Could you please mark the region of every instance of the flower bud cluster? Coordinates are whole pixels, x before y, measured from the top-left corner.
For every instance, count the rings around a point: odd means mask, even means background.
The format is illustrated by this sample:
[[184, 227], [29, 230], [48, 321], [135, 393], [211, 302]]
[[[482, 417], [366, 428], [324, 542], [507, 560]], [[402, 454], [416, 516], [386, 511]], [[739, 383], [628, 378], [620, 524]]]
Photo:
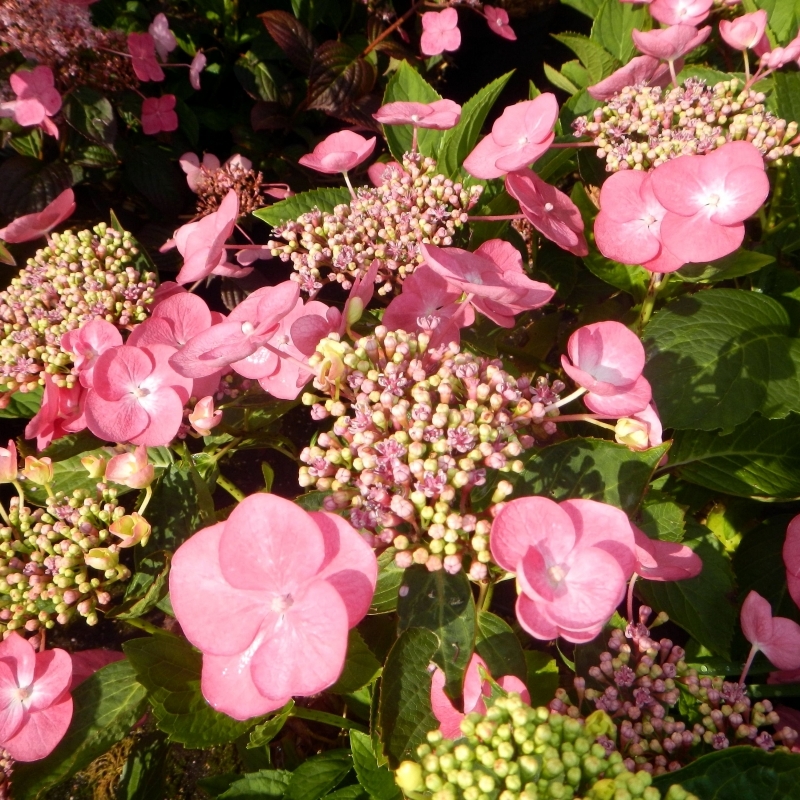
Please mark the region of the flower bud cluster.
[[511, 483], [496, 478], [522, 470], [521, 452], [554, 431], [554, 423], [545, 421], [546, 406], [558, 399], [561, 382], [510, 376], [499, 361], [461, 352], [456, 344], [429, 350], [427, 335], [392, 332], [380, 325], [372, 335], [362, 338], [353, 346], [332, 336], [322, 341], [310, 362], [317, 374], [313, 385], [331, 396], [322, 404], [312, 395], [303, 396], [315, 419], [335, 417], [334, 427], [301, 452], [300, 485], [333, 492], [326, 500], [328, 510], [346, 510], [353, 526], [374, 534], [376, 546], [394, 545], [398, 567], [424, 564], [431, 570], [459, 571], [467, 554], [471, 557], [470, 577], [481, 581], [488, 575], [490, 512], [471, 506], [471, 490], [489, 483], [495, 488], [483, 490], [490, 503], [500, 503], [511, 493]]
[[59, 375], [64, 385], [71, 386], [76, 380], [70, 355], [60, 348], [61, 336], [93, 319], [104, 319], [122, 328], [131, 327], [145, 319], [156, 287], [156, 274], [142, 269], [139, 248], [131, 233], [122, 233], [102, 223], [91, 230], [50, 234], [47, 247], [37, 251], [7, 289], [0, 291], [0, 389], [6, 391], [28, 391], [43, 383], [43, 372]]
[[683, 85], [667, 92], [659, 87], [637, 86], [626, 87], [590, 116], [579, 117], [572, 123], [576, 137], [591, 136], [598, 148], [598, 157], [606, 160], [606, 171], [613, 172], [629, 168], [647, 170], [681, 155], [707, 153], [730, 141], [750, 141], [769, 162], [793, 155], [800, 156], [800, 146], [797, 142], [798, 123], [781, 119], [766, 110], [763, 93], [748, 89], [740, 89], [740, 81], [735, 78], [707, 87], [704, 81], [696, 78], [688, 78]]
[[[652, 777], [647, 773], [632, 774], [626, 767], [620, 754], [608, 750], [594, 729], [611, 721], [594, 720], [588, 723], [541, 708], [530, 708], [515, 694], [486, 701], [487, 713], [469, 713], [460, 726], [464, 737], [455, 741], [444, 739], [440, 731], [428, 733], [428, 742], [417, 747], [417, 761], [402, 762], [396, 773], [396, 781], [406, 793], [415, 792], [433, 800], [579, 800], [634, 800], [660, 800], [663, 794], [652, 785]], [[697, 800], [676, 784], [665, 794], [666, 800]]]
[[13, 771], [14, 761], [9, 753], [4, 749], [0, 747], [0, 800], [12, 800], [11, 787], [11, 778]]
[[19, 498], [11, 498], [9, 514], [11, 525], [0, 527], [0, 632], [24, 629], [31, 632], [65, 623], [82, 616], [90, 626], [98, 622], [98, 609], [106, 609], [111, 601], [110, 587], [116, 582], [130, 578], [130, 571], [119, 563], [119, 546], [110, 528], [123, 532], [127, 521], [137, 522], [149, 535], [149, 525], [137, 515], [127, 516], [124, 507], [118, 504], [116, 490], [98, 482], [95, 493], [77, 489], [70, 496], [60, 492], [48, 499], [45, 508], [20, 507]]
[[453, 244], [456, 233], [467, 222], [467, 212], [477, 201], [482, 191], [482, 186], [465, 187], [436, 172], [436, 161], [407, 153], [403, 163], [404, 171], [391, 167], [385, 170], [383, 183], [376, 188], [360, 187], [349, 203], [339, 205], [330, 213], [314, 210], [276, 228], [274, 234], [285, 241], [269, 241], [273, 256], [292, 262], [297, 274], [292, 277], [299, 282], [303, 291], [315, 294], [320, 287], [322, 278], [340, 283], [344, 289], [349, 289], [353, 279], [366, 273], [375, 258], [380, 261], [378, 293], [385, 294], [399, 288], [404, 278], [421, 262], [420, 245], [424, 243], [446, 246]]
[[[607, 651], [600, 654], [599, 664], [589, 668], [589, 677], [599, 688], [587, 688], [584, 678], [574, 678], [580, 704], [585, 701], [611, 717], [618, 730], [618, 748], [628, 769], [658, 774], [678, 769], [706, 752], [740, 744], [756, 745], [766, 750], [774, 750], [776, 738], [791, 746], [798, 734], [787, 727], [774, 736], [761, 728], [780, 725], [779, 718], [768, 699], [752, 704], [740, 684], [727, 682], [721, 677], [701, 677], [685, 663], [685, 651], [667, 639], [653, 640], [642, 622], [635, 630], [629, 630], [630, 638], [617, 628], [611, 633]], [[566, 691], [559, 689], [549, 708], [576, 718], [580, 716], [579, 708], [571, 704]], [[681, 695], [693, 708], [690, 723], [677, 718], [677, 705]], [[642, 617], [649, 617], [650, 609], [643, 605]]]

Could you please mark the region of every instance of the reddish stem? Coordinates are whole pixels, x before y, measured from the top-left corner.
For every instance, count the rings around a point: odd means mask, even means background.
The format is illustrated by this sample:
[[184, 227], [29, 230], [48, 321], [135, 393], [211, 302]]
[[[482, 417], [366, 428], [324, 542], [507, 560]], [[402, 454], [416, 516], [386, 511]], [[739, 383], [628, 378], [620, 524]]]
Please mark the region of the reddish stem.
[[369, 44], [361, 54], [362, 58], [372, 51], [377, 45], [397, 29], [411, 16], [416, 12], [418, 6], [422, 4], [422, 0], [417, 0], [417, 2], [413, 3], [410, 9], [393, 23]]

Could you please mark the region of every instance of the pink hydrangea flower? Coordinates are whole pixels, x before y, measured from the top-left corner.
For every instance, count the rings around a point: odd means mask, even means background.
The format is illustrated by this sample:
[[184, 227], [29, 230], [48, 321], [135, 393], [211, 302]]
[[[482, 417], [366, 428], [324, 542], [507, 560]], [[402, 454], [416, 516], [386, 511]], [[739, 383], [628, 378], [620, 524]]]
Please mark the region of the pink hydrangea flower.
[[544, 236], [565, 250], [579, 256], [588, 255], [588, 246], [584, 236], [584, 224], [579, 210], [569, 197], [540, 178], [531, 169], [509, 173], [506, 177], [506, 188], [509, 194], [519, 202], [521, 211], [529, 222]]
[[24, 762], [41, 760], [52, 752], [66, 733], [72, 717], [73, 705], [70, 691], [73, 669], [69, 653], [59, 648], [36, 653], [31, 644], [16, 632], [10, 632], [0, 644], [0, 742], [15, 760]]
[[86, 390], [78, 382], [69, 388], [58, 386], [51, 375], [45, 374], [45, 383], [42, 404], [39, 410], [26, 426], [25, 438], [36, 438], [38, 449], [42, 450], [52, 442], [70, 433], [76, 433], [86, 428], [85, 409]]
[[588, 390], [584, 398], [587, 407], [596, 413], [611, 416], [626, 416], [645, 410], [651, 398], [650, 384], [641, 374], [645, 364], [644, 348], [638, 337], [621, 323], [614, 321], [605, 321], [584, 326], [573, 333], [568, 342], [568, 357], [562, 354], [562, 365], [566, 373], [580, 386]]
[[421, 250], [427, 265], [446, 280], [453, 289], [467, 293], [467, 301], [477, 310], [502, 327], [513, 327], [515, 315], [523, 311], [541, 307], [552, 299], [555, 291], [546, 284], [531, 280], [524, 272], [520, 252], [511, 243], [496, 239], [481, 244], [473, 253], [456, 247], [443, 248], [423, 243]]
[[695, 26], [678, 24], [662, 29], [656, 29], [645, 32], [634, 29], [631, 34], [635, 45], [642, 53], [665, 61], [672, 62], [690, 52], [704, 42], [710, 36], [711, 28], [707, 26], [699, 30]]
[[420, 41], [420, 48], [423, 55], [428, 56], [438, 55], [446, 51], [454, 51], [458, 49], [461, 43], [461, 33], [458, 27], [458, 15], [455, 8], [447, 8], [440, 12], [429, 12], [423, 13], [421, 19], [423, 31]]
[[134, 489], [140, 489], [150, 485], [155, 478], [154, 466], [148, 462], [147, 448], [143, 445], [139, 445], [131, 452], [122, 453], [111, 458], [106, 466], [104, 479]]
[[588, 642], [599, 633], [625, 595], [627, 581], [633, 573], [636, 562], [633, 530], [624, 512], [609, 505], [591, 500], [568, 500], [559, 504], [544, 497], [517, 498], [504, 505], [492, 524], [490, 543], [492, 556], [499, 566], [516, 575], [519, 594], [516, 607], [517, 618], [524, 629], [539, 639], [550, 640], [561, 636], [571, 642]]
[[73, 189], [69, 188], [65, 190], [60, 194], [40, 212], [24, 215], [15, 219], [4, 228], [0, 229], [0, 239], [10, 243], [18, 243], [30, 241], [46, 234], [74, 213], [76, 206]]
[[170, 366], [169, 359], [176, 352], [173, 348], [163, 345], [140, 347], [126, 345], [103, 352], [94, 369], [93, 387], [89, 392], [86, 402], [86, 419], [89, 429], [103, 440], [150, 446], [168, 445], [177, 433], [183, 420], [183, 406], [188, 401], [192, 387], [192, 381], [179, 374]]
[[170, 575], [170, 598], [186, 638], [203, 652], [201, 688], [206, 700], [216, 709], [237, 719], [248, 719], [280, 708], [293, 696], [310, 696], [334, 684], [344, 665], [349, 630], [365, 616], [372, 600], [377, 576], [377, 563], [373, 552], [356, 530], [340, 517], [324, 512], [308, 513], [289, 501], [270, 494], [256, 494], [239, 503], [226, 521], [201, 530], [182, 545], [175, 554]]
[[54, 84], [54, 75], [49, 67], [41, 65], [29, 71], [17, 71], [10, 76], [10, 83], [17, 99], [0, 105], [0, 115], [5, 116], [11, 115], [19, 125], [26, 127], [38, 125], [48, 134], [58, 138], [59, 132], [57, 127], [50, 118], [61, 109], [62, 99]]
[[510, 25], [508, 12], [504, 9], [494, 7], [490, 5], [484, 5], [483, 10], [489, 27], [493, 32], [506, 39], [512, 41], [516, 41], [517, 37]]
[[734, 140], [705, 155], [682, 156], [663, 164], [651, 173], [652, 186], [656, 199], [670, 212], [661, 220], [660, 235], [668, 250], [684, 262], [712, 261], [735, 251], [744, 239], [744, 221], [759, 210], [769, 194], [769, 182], [761, 153], [748, 142]]
[[782, 551], [782, 555], [786, 570], [788, 590], [795, 603], [800, 607], [800, 514], [792, 519], [787, 528], [786, 536]]
[[[439, 722], [442, 735], [446, 738], [457, 739], [462, 737], [460, 726], [466, 715], [473, 712], [486, 713], [485, 697], [491, 696], [491, 684], [481, 676], [480, 669], [490, 676], [488, 666], [480, 656], [473, 654], [465, 672], [463, 688], [463, 713], [457, 710], [444, 690], [446, 679], [444, 672], [438, 666], [432, 676], [430, 699], [433, 712]], [[526, 686], [520, 679], [513, 675], [499, 676], [496, 681], [501, 688], [507, 692], [518, 692], [525, 703], [530, 703], [530, 695]]]
[[550, 93], [543, 93], [533, 100], [510, 105], [494, 123], [490, 134], [482, 139], [464, 161], [464, 168], [473, 176], [485, 179], [492, 179], [527, 167], [548, 150], [554, 138], [554, 127], [559, 114], [558, 104], [554, 95]]
[[104, 319], [92, 319], [79, 329], [68, 331], [61, 337], [61, 348], [72, 355], [75, 367], [78, 371], [81, 384], [87, 388], [92, 388], [94, 368], [100, 355], [107, 350], [123, 345], [122, 335], [118, 328]]
[[159, 13], [154, 18], [148, 29], [148, 31], [153, 40], [155, 49], [161, 61], [166, 62], [168, 58], [168, 54], [177, 48], [177, 42], [174, 35], [170, 29], [168, 19], [164, 13]]
[[198, 401], [188, 418], [191, 426], [197, 433], [204, 436], [208, 434], [210, 430], [217, 426], [222, 421], [222, 411], [214, 409], [214, 401], [212, 396], [207, 396]]
[[173, 94], [167, 94], [160, 97], [144, 98], [142, 105], [142, 114], [141, 119], [143, 132], [147, 135], [155, 135], [161, 132], [171, 132], [177, 130], [179, 125], [178, 117], [175, 111], [176, 99]]
[[634, 536], [636, 561], [635, 572], [644, 579], [663, 582], [690, 579], [700, 574], [703, 566], [702, 561], [692, 549], [677, 542], [663, 541], [651, 538], [635, 526], [632, 526]]
[[751, 654], [748, 660], [748, 666], [756, 652], [761, 651], [780, 670], [795, 670], [800, 668], [800, 625], [793, 621], [782, 617], [773, 617], [769, 602], [755, 591], [750, 591], [742, 606], [740, 620], [743, 633], [752, 646]]
[[[635, 56], [625, 65], [600, 82], [587, 88], [588, 95], [597, 100], [607, 100], [611, 98], [625, 87], [639, 85], [657, 86], [662, 88], [668, 85], [671, 79], [668, 65], [661, 63], [658, 58], [647, 55]], [[679, 70], [680, 66], [675, 66]]]
[[386, 125], [412, 125], [419, 128], [442, 130], [447, 130], [458, 124], [461, 114], [461, 106], [450, 100], [442, 99], [428, 104], [402, 101], [389, 103], [381, 107], [373, 116], [380, 123]]
[[156, 57], [156, 45], [153, 36], [149, 33], [129, 33], [127, 39], [127, 45], [132, 58], [132, 66], [138, 79], [143, 82], [151, 81], [159, 82], [164, 80], [165, 75]]
[[16, 480], [18, 472], [18, 456], [16, 447], [13, 440], [9, 440], [7, 448], [0, 448], [0, 483], [8, 483]]
[[723, 40], [732, 48], [742, 51], [754, 48], [764, 40], [767, 23], [767, 12], [761, 9], [755, 12], [745, 14], [732, 20], [720, 20], [719, 27], [719, 32]]
[[191, 61], [189, 74], [190, 84], [195, 91], [200, 91], [201, 85], [200, 76], [207, 64], [207, 57], [202, 51], [198, 51]]
[[595, 219], [594, 231], [597, 247], [604, 256], [624, 264], [638, 264], [653, 272], [673, 272], [687, 262], [672, 253], [661, 238], [661, 224], [668, 211], [658, 200], [653, 190], [652, 174], [636, 170], [627, 170], [614, 173], [603, 184], [599, 198], [601, 211]]
[[329, 136], [317, 145], [312, 152], [300, 158], [299, 163], [317, 171], [329, 174], [347, 172], [368, 158], [374, 150], [376, 143], [376, 137], [367, 139], [351, 131], [340, 131]]
[[654, 0], [649, 6], [650, 14], [658, 21], [667, 26], [681, 24], [693, 26], [697, 26], [706, 19], [713, 4], [713, 0]]

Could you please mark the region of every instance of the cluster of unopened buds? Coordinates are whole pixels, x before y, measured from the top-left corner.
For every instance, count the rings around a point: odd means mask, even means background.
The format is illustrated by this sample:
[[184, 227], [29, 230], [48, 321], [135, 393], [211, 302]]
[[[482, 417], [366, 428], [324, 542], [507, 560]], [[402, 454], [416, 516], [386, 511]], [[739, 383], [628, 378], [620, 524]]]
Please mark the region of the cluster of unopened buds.
[[[587, 702], [613, 719], [618, 729], [618, 742], [608, 742], [618, 748], [628, 769], [659, 774], [678, 769], [709, 750], [721, 750], [733, 745], [746, 744], [769, 750], [776, 749], [776, 740], [791, 748], [797, 737], [797, 732], [781, 724], [768, 699], [752, 704], [743, 686], [720, 677], [699, 677], [696, 670], [686, 664], [684, 650], [666, 638], [657, 641], [651, 638], [645, 624], [652, 611], [644, 605], [640, 610], [640, 624], [627, 632], [632, 638], [619, 629], [613, 630], [608, 641], [608, 650], [600, 654], [599, 663], [588, 670], [589, 678], [603, 689], [587, 688], [585, 679], [578, 677], [574, 681], [580, 705]], [[701, 721], [687, 724], [669, 713], [683, 696], [685, 702], [688, 695], [692, 697], [695, 712]], [[572, 705], [566, 690], [559, 689], [550, 709], [576, 718], [580, 716], [579, 706]], [[779, 732], [773, 735], [762, 728], [772, 727]], [[655, 622], [665, 621], [663, 614]]]
[[749, 141], [760, 151], [767, 161], [774, 161], [794, 155], [800, 156], [797, 122], [781, 119], [766, 110], [763, 93], [743, 88], [736, 77], [708, 88], [702, 79], [690, 78], [681, 86], [667, 91], [659, 87], [638, 85], [624, 88], [590, 117], [579, 117], [572, 123], [575, 137], [591, 136], [598, 148], [597, 156], [606, 161], [606, 170], [612, 172], [624, 169], [649, 169], [681, 155], [707, 153], [730, 141]]
[[[603, 800], [626, 799], [661, 800], [662, 796], [647, 773], [634, 774], [628, 770], [619, 752], [609, 752], [602, 740], [607, 738], [599, 732], [613, 724], [601, 711], [585, 722], [544, 708], [533, 708], [523, 702], [517, 694], [486, 700], [486, 714], [471, 712], [461, 724], [462, 737], [455, 740], [444, 739], [440, 731], [429, 732], [426, 743], [417, 747], [416, 760], [402, 762], [396, 773], [396, 781], [409, 797], [428, 797], [434, 800], [575, 800]], [[673, 785], [664, 796], [665, 800], [697, 800], [678, 785]]]
[[3, 327], [0, 342], [0, 389], [7, 391], [30, 391], [43, 384], [44, 372], [55, 375], [59, 385], [70, 386], [76, 382], [71, 356], [61, 346], [61, 336], [93, 319], [103, 319], [121, 328], [131, 327], [145, 319], [157, 285], [155, 274], [142, 268], [138, 246], [132, 236], [101, 223], [92, 230], [51, 234], [46, 247], [37, 251], [7, 289], [0, 292], [0, 323]]
[[[360, 339], [354, 347], [334, 336], [322, 341], [310, 361], [318, 374], [313, 386], [332, 395], [323, 403], [309, 393], [303, 398], [317, 420], [335, 416], [334, 427], [301, 453], [300, 485], [331, 492], [325, 503], [332, 510], [348, 510], [352, 525], [375, 535], [375, 545], [395, 547], [397, 565], [425, 564], [430, 570], [460, 571], [466, 554], [471, 555], [470, 578], [483, 581], [488, 573], [490, 515], [470, 508], [470, 493], [492, 479], [492, 471], [504, 474], [522, 471], [521, 452], [555, 431], [554, 423], [545, 420], [548, 405], [557, 401], [564, 384], [546, 379], [515, 378], [502, 369], [502, 362], [461, 352], [456, 344], [428, 350], [428, 335], [389, 331], [380, 325], [372, 335]], [[491, 494], [491, 503], [501, 503], [512, 490], [509, 481], [499, 480]]]
[[293, 278], [299, 282], [303, 291], [316, 295], [323, 278], [340, 283], [344, 289], [349, 289], [353, 280], [366, 272], [375, 258], [380, 262], [377, 292], [383, 295], [400, 288], [403, 280], [423, 260], [419, 246], [424, 243], [445, 246], [452, 245], [458, 231], [467, 222], [467, 213], [479, 199], [482, 186], [465, 187], [436, 172], [436, 162], [430, 158], [406, 153], [402, 169], [397, 165], [386, 166], [381, 184], [375, 188], [359, 187], [350, 203], [338, 205], [330, 214], [315, 209], [274, 229], [274, 235], [285, 241], [269, 241], [272, 255], [291, 262], [297, 273]]

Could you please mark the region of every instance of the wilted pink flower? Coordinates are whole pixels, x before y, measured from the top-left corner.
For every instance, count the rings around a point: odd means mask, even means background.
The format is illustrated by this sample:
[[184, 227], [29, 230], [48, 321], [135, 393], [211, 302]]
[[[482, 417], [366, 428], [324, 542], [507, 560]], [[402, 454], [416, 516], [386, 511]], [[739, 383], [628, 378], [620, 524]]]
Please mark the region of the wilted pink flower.
[[732, 20], [720, 20], [719, 31], [722, 38], [729, 46], [741, 51], [754, 48], [764, 39], [767, 22], [767, 12], [761, 9], [754, 12], [745, 14]]
[[381, 107], [373, 116], [379, 122], [385, 125], [412, 125], [419, 128], [446, 130], [458, 124], [461, 114], [461, 106], [450, 100], [445, 99], [426, 104], [417, 102], [392, 102]]
[[608, 100], [621, 91], [624, 87], [643, 85], [663, 87], [667, 86], [671, 78], [668, 66], [660, 62], [658, 58], [647, 55], [635, 56], [625, 65], [600, 82], [587, 88], [588, 95], [597, 100]]
[[203, 652], [201, 688], [206, 699], [216, 709], [237, 719], [248, 719], [280, 708], [293, 696], [312, 696], [336, 682], [344, 664], [349, 630], [368, 612], [377, 579], [377, 564], [374, 553], [354, 528], [336, 515], [323, 512], [308, 513], [289, 501], [270, 494], [256, 494], [239, 503], [226, 521], [201, 530], [182, 545], [175, 554], [170, 575], [170, 598], [185, 636]]
[[61, 339], [61, 348], [73, 356], [73, 363], [78, 371], [81, 384], [87, 388], [92, 388], [93, 373], [98, 357], [105, 351], [123, 344], [122, 335], [117, 327], [103, 319], [97, 318], [90, 321], [80, 328], [66, 332]]
[[652, 187], [657, 200], [670, 212], [661, 221], [660, 236], [669, 251], [685, 262], [713, 261], [736, 250], [744, 239], [744, 222], [762, 206], [769, 193], [769, 182], [761, 153], [748, 142], [734, 140], [705, 155], [682, 156], [659, 166], [652, 174]]
[[675, 581], [693, 578], [700, 574], [703, 566], [702, 561], [692, 549], [679, 543], [652, 539], [637, 527], [632, 525], [634, 536], [636, 561], [635, 572], [644, 579], [656, 581]]
[[143, 82], [152, 81], [159, 82], [164, 80], [165, 75], [156, 58], [156, 45], [153, 36], [149, 33], [129, 33], [127, 39], [128, 49], [132, 57], [132, 66], [138, 79]]
[[624, 264], [638, 264], [653, 272], [671, 272], [680, 268], [686, 261], [676, 256], [665, 246], [661, 236], [661, 224], [668, 211], [653, 194], [652, 173], [635, 170], [626, 170], [614, 173], [603, 184], [599, 198], [601, 210], [595, 220], [594, 227], [595, 241], [600, 252], [606, 257]]
[[15, 101], [6, 102], [0, 105], [0, 116], [12, 115], [17, 123], [24, 127], [39, 125], [48, 134], [58, 138], [58, 129], [50, 118], [61, 109], [62, 101], [60, 94], [55, 88], [53, 71], [48, 67], [41, 65], [29, 71], [23, 70], [13, 73], [9, 80], [16, 97]]
[[509, 194], [519, 202], [521, 210], [527, 220], [544, 236], [562, 248], [578, 256], [588, 255], [588, 246], [583, 233], [584, 224], [579, 210], [569, 197], [540, 178], [532, 170], [521, 170], [509, 173], [506, 177], [506, 188]]
[[0, 239], [10, 243], [19, 243], [29, 241], [44, 235], [72, 215], [76, 207], [73, 190], [70, 188], [65, 190], [60, 194], [40, 212], [24, 215], [15, 219], [4, 228], [0, 230]]
[[583, 326], [573, 333], [568, 342], [568, 356], [562, 355], [562, 366], [566, 373], [580, 386], [588, 390], [588, 394], [584, 395], [584, 403], [595, 413], [613, 416], [625, 416], [639, 412], [646, 408], [651, 398], [651, 389], [649, 383], [641, 374], [645, 363], [644, 347], [638, 337], [621, 323], [614, 321], [606, 321]]
[[54, 440], [58, 439], [69, 433], [78, 432], [86, 428], [84, 409], [86, 391], [78, 382], [71, 387], [59, 387], [50, 374], [45, 374], [45, 383], [42, 404], [39, 410], [26, 426], [25, 438], [36, 438], [38, 450], [44, 449]]
[[198, 186], [198, 179], [202, 172], [201, 166], [208, 171], [215, 171], [221, 167], [219, 159], [214, 155], [210, 153], [204, 153], [202, 161], [202, 166], [198, 157], [195, 153], [187, 152], [182, 155], [179, 160], [179, 165], [186, 175], [189, 188], [196, 193]]
[[367, 139], [351, 131], [340, 131], [329, 136], [317, 145], [311, 153], [300, 158], [299, 163], [312, 169], [328, 174], [347, 172], [368, 158], [375, 148], [376, 138]]
[[245, 359], [271, 340], [278, 333], [280, 320], [295, 308], [299, 295], [299, 285], [292, 281], [286, 281], [276, 286], [259, 288], [238, 305], [225, 320], [194, 336], [171, 360], [172, 365], [183, 375], [194, 378], [204, 377]]
[[141, 119], [143, 132], [147, 135], [155, 135], [161, 132], [171, 132], [178, 129], [179, 121], [175, 111], [176, 99], [173, 94], [167, 94], [160, 97], [144, 98], [142, 105], [142, 114]]
[[493, 558], [500, 567], [516, 575], [519, 594], [516, 609], [518, 619], [523, 628], [536, 638], [548, 640], [561, 636], [571, 642], [588, 642], [599, 633], [625, 595], [626, 583], [634, 571], [636, 560], [633, 530], [624, 512], [609, 505], [591, 500], [569, 500], [558, 504], [545, 497], [525, 497], [510, 501], [500, 511], [492, 524], [490, 546]]
[[661, 444], [663, 431], [662, 424], [654, 407], [651, 402], [645, 409], [630, 416], [619, 419], [615, 428], [615, 438], [618, 443], [624, 444], [633, 450], [643, 450]]
[[787, 582], [789, 592], [795, 603], [800, 607], [800, 514], [792, 519], [788, 526], [782, 552], [782, 556], [786, 569]]
[[496, 8], [490, 5], [484, 5], [483, 10], [490, 29], [491, 30], [507, 40], [515, 41], [517, 37], [510, 25], [508, 12], [504, 9], [500, 8]]
[[706, 19], [713, 4], [713, 0], [654, 0], [649, 6], [650, 14], [658, 21], [667, 26], [681, 24], [696, 26]]
[[168, 19], [164, 13], [159, 13], [154, 18], [148, 29], [148, 31], [153, 40], [155, 49], [161, 61], [166, 63], [169, 53], [176, 49], [177, 43], [174, 35], [170, 29]]
[[86, 419], [89, 429], [97, 436], [108, 441], [121, 442], [150, 446], [168, 445], [178, 432], [183, 418], [183, 407], [189, 398], [193, 382], [177, 373], [169, 364], [169, 359], [175, 352], [174, 348], [163, 345], [140, 347], [126, 345], [103, 352], [95, 367], [93, 384], [86, 401]]
[[198, 401], [188, 418], [191, 426], [197, 433], [204, 436], [208, 434], [210, 430], [219, 424], [222, 418], [222, 410], [215, 410], [213, 396], [207, 396]]
[[18, 472], [18, 458], [16, 446], [13, 440], [9, 440], [8, 444], [8, 448], [0, 448], [0, 483], [8, 483], [16, 480]]
[[0, 742], [15, 760], [24, 762], [42, 759], [51, 753], [66, 733], [73, 714], [73, 702], [69, 692], [72, 678], [72, 663], [68, 652], [57, 648], [37, 653], [31, 644], [13, 630], [0, 644]]
[[494, 123], [490, 134], [482, 139], [464, 161], [464, 168], [477, 178], [490, 179], [525, 168], [547, 151], [554, 139], [554, 127], [559, 111], [555, 95], [545, 92], [534, 99], [509, 106]]
[[513, 327], [515, 315], [523, 311], [541, 307], [552, 299], [555, 291], [546, 284], [531, 280], [524, 272], [520, 252], [508, 242], [494, 239], [481, 244], [473, 253], [456, 247], [443, 248], [423, 243], [421, 250], [427, 265], [437, 273], [446, 279], [452, 288], [467, 293], [469, 302], [480, 312], [502, 327]]
[[192, 60], [189, 73], [190, 85], [198, 92], [201, 88], [200, 76], [207, 64], [207, 57], [202, 51], [198, 51]]
[[440, 12], [429, 12], [423, 13], [421, 19], [423, 31], [420, 41], [420, 48], [423, 55], [429, 56], [438, 55], [446, 51], [454, 51], [458, 49], [461, 43], [461, 33], [458, 27], [458, 15], [455, 8], [447, 8]]
[[122, 453], [111, 458], [106, 466], [104, 479], [134, 489], [145, 488], [151, 484], [155, 477], [154, 466], [148, 462], [147, 448], [143, 445], [138, 445], [133, 452]]
[[[473, 712], [486, 713], [485, 697], [491, 696], [491, 684], [481, 676], [480, 669], [490, 676], [487, 665], [479, 655], [473, 654], [465, 672], [463, 687], [463, 713], [456, 709], [444, 690], [446, 679], [444, 672], [438, 666], [433, 674], [430, 695], [432, 710], [439, 723], [442, 735], [446, 738], [457, 739], [462, 736], [460, 725], [466, 715]], [[526, 686], [520, 679], [512, 675], [498, 676], [495, 681], [505, 692], [518, 692], [524, 702], [530, 702], [530, 695]]]
[[742, 606], [740, 620], [743, 633], [752, 646], [751, 657], [759, 649], [779, 670], [792, 670], [800, 668], [800, 625], [793, 621], [782, 617], [773, 617], [769, 602], [755, 591], [750, 591]]
[[711, 33], [711, 28], [707, 26], [699, 30], [691, 25], [678, 24], [662, 29], [656, 29], [645, 32], [634, 29], [631, 34], [635, 45], [643, 53], [665, 61], [672, 62], [690, 52], [704, 42]]

